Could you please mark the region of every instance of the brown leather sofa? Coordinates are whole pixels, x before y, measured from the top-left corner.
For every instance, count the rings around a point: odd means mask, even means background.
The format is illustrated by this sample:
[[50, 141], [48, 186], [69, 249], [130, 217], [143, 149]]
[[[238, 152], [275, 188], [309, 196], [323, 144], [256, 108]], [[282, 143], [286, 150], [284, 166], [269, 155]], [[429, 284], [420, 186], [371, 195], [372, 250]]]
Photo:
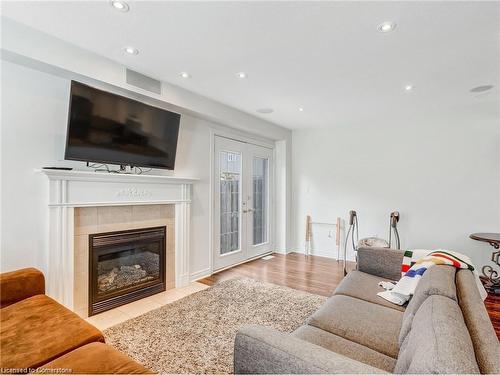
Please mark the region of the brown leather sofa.
[[102, 333], [77, 315], [46, 295], [44, 275], [33, 267], [16, 271], [0, 274], [0, 367], [2, 372], [9, 373], [26, 373], [35, 369], [45, 372], [86, 373], [96, 374], [131, 373], [152, 373], [132, 359], [106, 344]]

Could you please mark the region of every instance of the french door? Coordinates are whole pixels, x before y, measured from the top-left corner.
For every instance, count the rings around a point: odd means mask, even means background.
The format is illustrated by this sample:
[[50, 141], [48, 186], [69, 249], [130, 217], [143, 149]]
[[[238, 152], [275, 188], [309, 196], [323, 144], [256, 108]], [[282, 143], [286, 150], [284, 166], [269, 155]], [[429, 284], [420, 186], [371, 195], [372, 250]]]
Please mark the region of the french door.
[[271, 231], [273, 218], [272, 211], [273, 172], [273, 149], [221, 137], [215, 136], [215, 155], [214, 159], [215, 183], [214, 189], [215, 201], [213, 270], [221, 269], [266, 253], [272, 250], [272, 235]]

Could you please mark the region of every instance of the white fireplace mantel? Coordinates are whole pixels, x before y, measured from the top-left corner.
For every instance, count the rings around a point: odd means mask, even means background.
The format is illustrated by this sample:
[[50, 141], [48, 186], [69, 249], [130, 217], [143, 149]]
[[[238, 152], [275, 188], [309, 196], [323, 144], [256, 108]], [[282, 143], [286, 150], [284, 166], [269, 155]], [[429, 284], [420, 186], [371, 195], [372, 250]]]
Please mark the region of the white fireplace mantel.
[[48, 243], [47, 294], [73, 310], [74, 272], [74, 208], [80, 207], [161, 204], [175, 204], [175, 279], [176, 287], [187, 285], [189, 281], [189, 242], [190, 220], [191, 186], [198, 179], [173, 176], [121, 174], [81, 171], [72, 171], [39, 169], [35, 171], [48, 177], [49, 187], [48, 212], [48, 228], [49, 232]]

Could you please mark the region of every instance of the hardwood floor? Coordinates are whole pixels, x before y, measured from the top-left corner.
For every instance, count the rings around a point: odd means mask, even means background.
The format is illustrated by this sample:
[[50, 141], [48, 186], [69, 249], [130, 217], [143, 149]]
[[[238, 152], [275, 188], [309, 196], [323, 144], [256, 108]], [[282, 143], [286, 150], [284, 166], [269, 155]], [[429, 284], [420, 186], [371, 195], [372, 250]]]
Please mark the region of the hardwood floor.
[[[287, 254], [289, 255], [273, 254], [274, 258], [267, 260], [259, 259], [233, 267], [198, 281], [208, 285], [212, 285], [220, 281], [236, 277], [247, 277], [312, 293], [325, 296], [330, 296], [343, 277], [342, 270], [342, 263], [329, 258], [314, 256], [306, 256], [302, 254], [294, 253]], [[350, 269], [354, 269], [354, 263], [349, 264]]]
[[[274, 258], [267, 260], [259, 259], [233, 267], [198, 281], [208, 285], [212, 285], [221, 281], [236, 277], [247, 277], [312, 293], [329, 297], [343, 278], [342, 263], [333, 259], [315, 256], [306, 256], [302, 254], [294, 253], [287, 254], [289, 255], [274, 254]], [[498, 337], [500, 338], [500, 297], [490, 296], [484, 301]], [[348, 269], [354, 269], [354, 263], [348, 263]]]

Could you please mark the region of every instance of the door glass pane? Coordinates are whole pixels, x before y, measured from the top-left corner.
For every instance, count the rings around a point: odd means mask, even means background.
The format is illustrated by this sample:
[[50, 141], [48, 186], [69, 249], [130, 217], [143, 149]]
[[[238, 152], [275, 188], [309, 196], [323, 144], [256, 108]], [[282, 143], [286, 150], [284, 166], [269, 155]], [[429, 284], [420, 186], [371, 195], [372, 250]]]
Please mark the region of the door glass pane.
[[256, 157], [253, 160], [253, 245], [256, 245], [266, 243], [268, 234], [267, 225], [268, 213], [267, 215], [268, 205], [268, 159]]
[[241, 173], [241, 154], [233, 152], [221, 151], [219, 155], [220, 171], [220, 253], [225, 254], [239, 249], [240, 237], [240, 195]]

